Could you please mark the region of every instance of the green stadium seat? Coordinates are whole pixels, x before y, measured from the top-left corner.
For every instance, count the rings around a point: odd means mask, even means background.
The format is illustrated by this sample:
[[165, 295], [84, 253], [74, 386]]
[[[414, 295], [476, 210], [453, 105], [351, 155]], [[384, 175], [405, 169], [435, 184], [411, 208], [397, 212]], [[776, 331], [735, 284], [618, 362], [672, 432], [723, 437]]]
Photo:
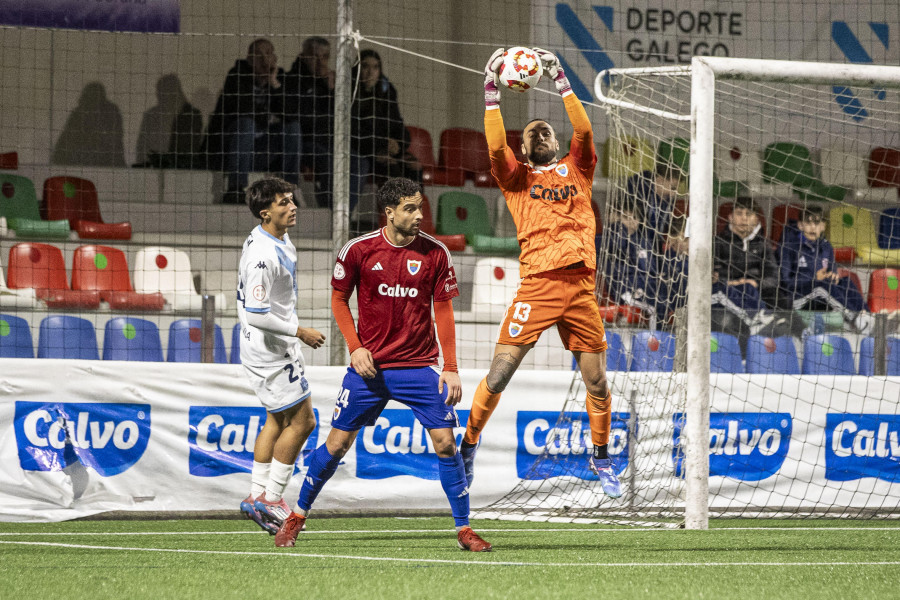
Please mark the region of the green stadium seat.
[[465, 235], [466, 242], [478, 252], [498, 254], [519, 253], [518, 243], [515, 237], [504, 238], [494, 237], [486, 202], [482, 196], [466, 192], [444, 192], [438, 199], [437, 233], [441, 235]]
[[768, 182], [781, 182], [797, 188], [809, 188], [812, 183], [816, 179], [815, 168], [811, 158], [810, 149], [803, 145], [789, 142], [775, 142], [766, 146], [763, 153], [763, 178]]
[[0, 216], [5, 217], [9, 228], [15, 232], [17, 237], [64, 239], [69, 237], [70, 229], [68, 221], [64, 219], [51, 221], [45, 221], [41, 219], [38, 201], [32, 181], [26, 177], [8, 174], [0, 172]]

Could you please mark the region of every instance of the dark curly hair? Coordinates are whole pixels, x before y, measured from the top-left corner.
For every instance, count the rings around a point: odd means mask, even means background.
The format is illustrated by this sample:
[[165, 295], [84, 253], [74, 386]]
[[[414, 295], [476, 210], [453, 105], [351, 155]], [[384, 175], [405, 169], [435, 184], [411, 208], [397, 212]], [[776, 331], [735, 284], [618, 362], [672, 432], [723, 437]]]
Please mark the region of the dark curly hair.
[[377, 191], [377, 205], [379, 214], [383, 213], [387, 207], [396, 208], [402, 198], [412, 197], [421, 192], [421, 186], [417, 183], [407, 178], [398, 177], [387, 180]]

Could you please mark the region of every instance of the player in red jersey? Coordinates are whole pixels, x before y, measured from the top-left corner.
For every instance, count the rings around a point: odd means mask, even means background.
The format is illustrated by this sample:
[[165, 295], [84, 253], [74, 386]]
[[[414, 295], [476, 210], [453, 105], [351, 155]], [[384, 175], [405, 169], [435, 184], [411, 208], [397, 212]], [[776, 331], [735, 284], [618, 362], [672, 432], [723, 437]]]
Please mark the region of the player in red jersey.
[[[457, 450], [453, 428], [459, 424], [454, 406], [461, 400], [461, 386], [457, 369], [452, 298], [458, 295], [457, 282], [449, 251], [442, 243], [420, 231], [423, 198], [416, 183], [403, 177], [388, 180], [378, 191], [378, 209], [386, 215], [387, 227], [349, 241], [338, 254], [332, 278], [332, 311], [350, 350], [350, 364], [337, 400], [329, 434], [325, 443], [312, 453], [295, 512], [288, 517], [275, 537], [276, 547], [293, 546], [313, 502], [355, 440], [359, 429], [374, 424], [390, 398], [407, 405], [428, 432], [438, 457], [440, 481], [449, 501], [456, 526], [459, 548], [472, 551], [489, 551], [493, 548], [469, 527], [469, 498], [463, 462]], [[360, 317], [356, 328], [348, 302], [355, 289]], [[445, 361], [441, 374], [436, 371], [439, 354], [435, 325]], [[432, 302], [435, 318], [432, 322]]]
[[611, 421], [611, 402], [605, 367], [607, 343], [595, 294], [595, 224], [591, 203], [593, 173], [596, 163], [592, 130], [587, 114], [571, 88], [557, 57], [548, 51], [535, 49], [562, 98], [574, 131], [569, 153], [558, 159], [559, 145], [552, 125], [538, 118], [528, 123], [524, 129], [522, 149], [528, 163], [519, 163], [507, 144], [499, 103], [498, 74], [502, 65], [503, 49], [496, 50], [485, 67], [485, 128], [493, 174], [503, 192], [516, 226], [520, 247], [520, 286], [502, 324], [490, 370], [476, 390], [461, 449], [469, 486], [474, 476], [474, 459], [481, 432], [516, 369], [543, 331], [555, 324], [565, 347], [573, 352], [587, 389], [586, 403], [594, 449], [588, 463], [607, 495], [615, 498], [621, 496], [621, 488], [607, 450]]

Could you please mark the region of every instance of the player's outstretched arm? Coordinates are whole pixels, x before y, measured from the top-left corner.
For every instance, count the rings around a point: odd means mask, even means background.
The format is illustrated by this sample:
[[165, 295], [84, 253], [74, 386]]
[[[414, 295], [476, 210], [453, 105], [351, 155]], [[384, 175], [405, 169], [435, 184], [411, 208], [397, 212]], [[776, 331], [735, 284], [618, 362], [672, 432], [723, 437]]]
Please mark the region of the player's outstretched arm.
[[586, 168], [593, 165], [595, 153], [593, 145], [593, 135], [590, 121], [584, 108], [573, 91], [558, 58], [551, 52], [538, 48], [533, 48], [540, 58], [545, 71], [551, 77], [558, 92], [562, 97], [574, 131], [570, 152], [579, 165]]
[[452, 299], [441, 302], [434, 302], [435, 319], [438, 337], [444, 359], [444, 364], [437, 389], [441, 394], [446, 384], [448, 395], [445, 404], [453, 406], [459, 403], [462, 397], [461, 384], [458, 372], [456, 356], [455, 333], [455, 323], [452, 303]]
[[502, 67], [504, 48], [499, 48], [491, 56], [485, 66], [484, 75], [485, 112], [484, 121], [485, 130], [492, 167], [492, 171], [499, 181], [504, 181], [512, 175], [516, 168], [517, 163], [514, 153], [507, 147], [505, 127], [499, 108], [500, 95], [499, 84], [499, 72]]

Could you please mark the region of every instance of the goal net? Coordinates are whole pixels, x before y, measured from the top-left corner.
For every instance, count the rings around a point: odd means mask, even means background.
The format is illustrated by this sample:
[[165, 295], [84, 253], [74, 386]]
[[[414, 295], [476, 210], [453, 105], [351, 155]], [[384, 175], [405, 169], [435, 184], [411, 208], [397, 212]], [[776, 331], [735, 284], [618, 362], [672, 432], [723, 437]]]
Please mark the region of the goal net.
[[[598, 239], [598, 298], [606, 319], [608, 377], [614, 398], [610, 449], [624, 488], [622, 499], [607, 499], [585, 466], [590, 444], [582, 382], [577, 374], [556, 424], [548, 430], [543, 451], [521, 484], [482, 513], [515, 518], [674, 523], [686, 517], [688, 527], [705, 527], [707, 516], [883, 516], [900, 514], [897, 490], [900, 427], [898, 361], [896, 272], [888, 267], [900, 263], [896, 225], [895, 147], [900, 145], [898, 68], [730, 59], [695, 60], [693, 66], [605, 71], [597, 76], [596, 91], [607, 114], [608, 140], [598, 150], [602, 175], [607, 178], [602, 234]], [[696, 82], [699, 70], [708, 75], [706, 84]]]

